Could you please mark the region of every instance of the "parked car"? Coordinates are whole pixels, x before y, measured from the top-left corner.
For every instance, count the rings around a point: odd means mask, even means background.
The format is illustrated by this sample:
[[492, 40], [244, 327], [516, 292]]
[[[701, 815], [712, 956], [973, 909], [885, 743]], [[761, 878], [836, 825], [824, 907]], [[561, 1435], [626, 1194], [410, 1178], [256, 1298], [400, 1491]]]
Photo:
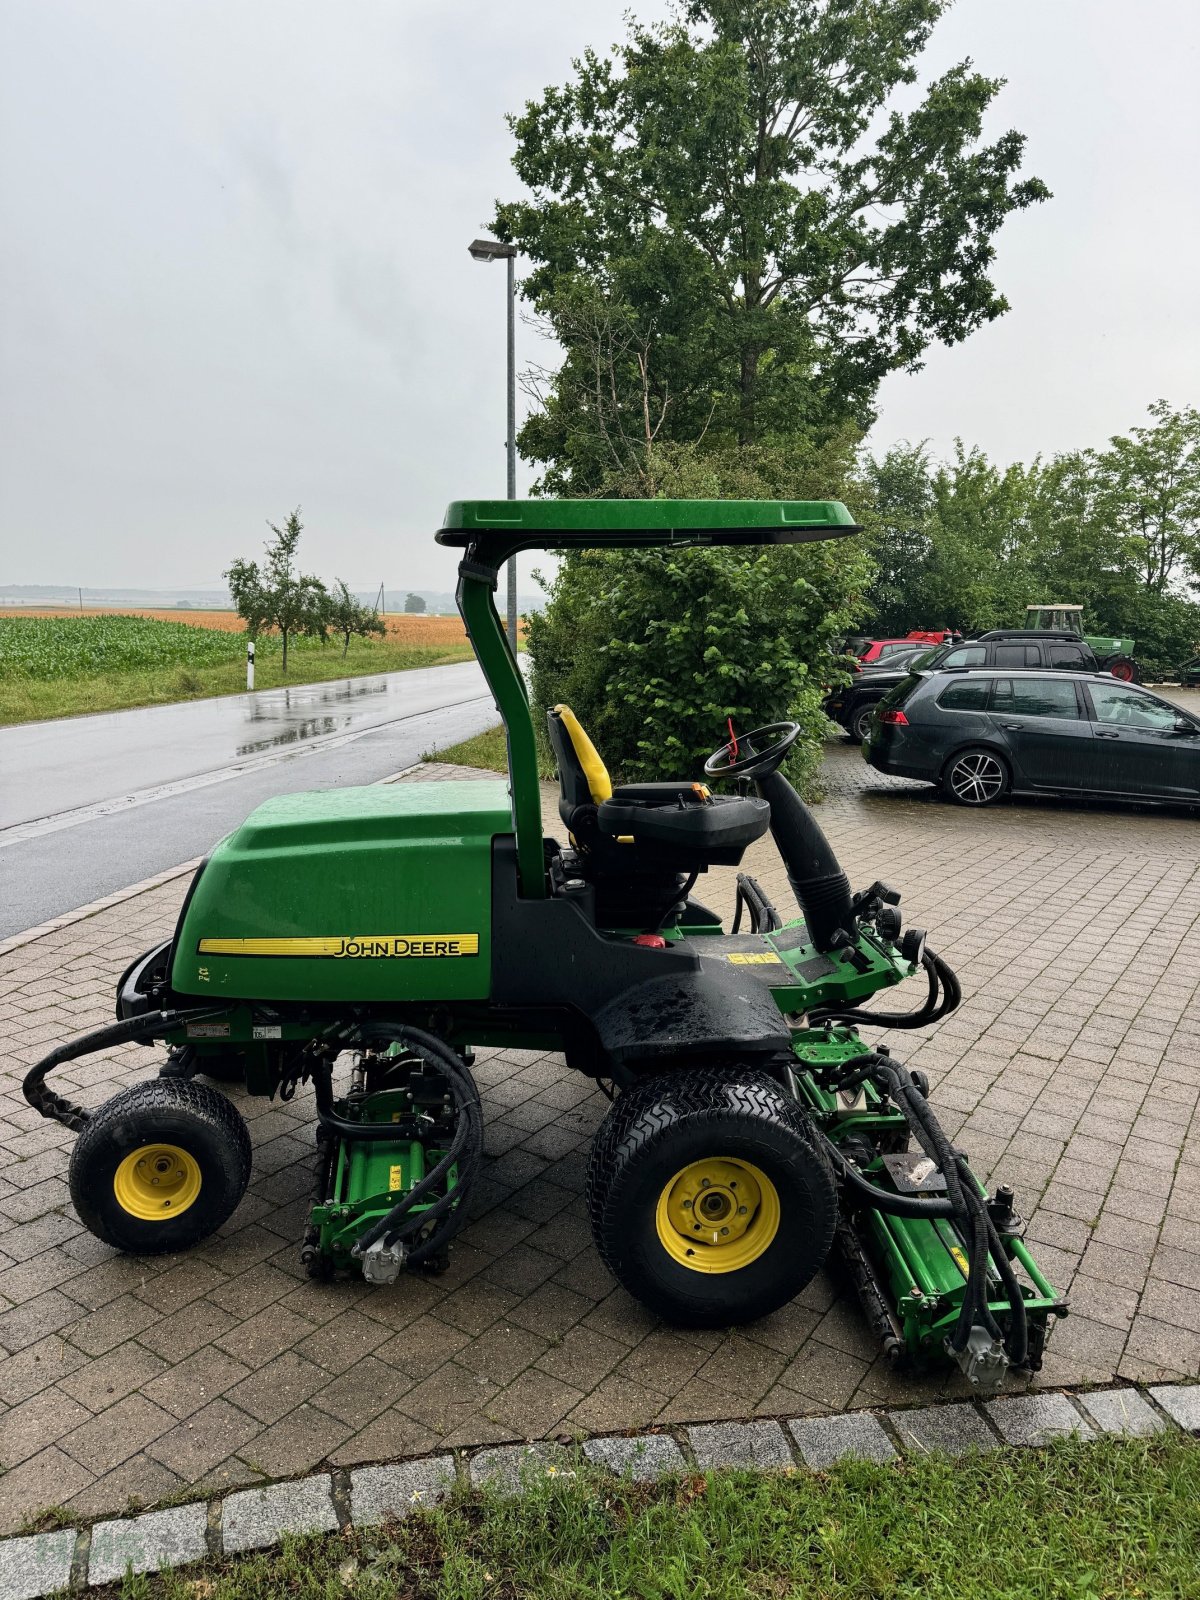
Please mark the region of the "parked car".
[[913, 670], [1001, 667], [1006, 668], [1050, 668], [1054, 670], [1098, 671], [1098, 662], [1086, 643], [1067, 631], [1051, 633], [1045, 630], [993, 630], [974, 640], [945, 644], [907, 656], [899, 654], [876, 668], [862, 671], [845, 688], [833, 690], [825, 704], [826, 713], [841, 724], [852, 738], [860, 741], [868, 736], [873, 708]]
[[880, 772], [929, 781], [959, 804], [983, 807], [1010, 793], [1078, 794], [1200, 803], [1200, 721], [1148, 691], [1101, 674], [1038, 670], [1001, 671], [971, 667], [956, 671], [914, 671], [884, 697], [863, 749], [867, 761]]
[[891, 660], [915, 645], [926, 648], [956, 639], [960, 637], [945, 630], [929, 631], [914, 630], [903, 638], [867, 639], [857, 635], [848, 647], [863, 669], [869, 666]]
[[826, 714], [843, 727], [849, 737], [860, 743], [868, 734], [870, 717], [878, 701], [932, 653], [928, 645], [916, 644], [894, 654], [882, 666], [866, 668], [852, 679], [849, 684], [832, 689], [823, 704]]

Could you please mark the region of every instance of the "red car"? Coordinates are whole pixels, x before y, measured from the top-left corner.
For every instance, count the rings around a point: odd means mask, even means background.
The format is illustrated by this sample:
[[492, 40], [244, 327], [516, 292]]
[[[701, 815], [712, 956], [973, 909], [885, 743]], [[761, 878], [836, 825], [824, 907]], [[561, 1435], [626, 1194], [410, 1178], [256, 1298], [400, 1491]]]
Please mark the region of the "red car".
[[880, 639], [859, 641], [861, 647], [853, 651], [861, 667], [886, 661], [889, 657], [905, 650], [911, 650], [914, 644], [936, 645], [958, 637], [949, 630], [923, 631], [915, 630], [903, 638]]

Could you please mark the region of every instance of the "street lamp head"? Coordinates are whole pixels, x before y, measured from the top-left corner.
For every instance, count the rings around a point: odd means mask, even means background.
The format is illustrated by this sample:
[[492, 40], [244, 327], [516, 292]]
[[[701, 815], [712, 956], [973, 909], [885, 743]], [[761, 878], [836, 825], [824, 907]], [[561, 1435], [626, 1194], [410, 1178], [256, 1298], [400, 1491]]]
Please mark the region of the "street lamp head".
[[514, 245], [489, 238], [477, 238], [468, 245], [469, 253], [474, 260], [485, 262], [516, 257], [517, 250]]

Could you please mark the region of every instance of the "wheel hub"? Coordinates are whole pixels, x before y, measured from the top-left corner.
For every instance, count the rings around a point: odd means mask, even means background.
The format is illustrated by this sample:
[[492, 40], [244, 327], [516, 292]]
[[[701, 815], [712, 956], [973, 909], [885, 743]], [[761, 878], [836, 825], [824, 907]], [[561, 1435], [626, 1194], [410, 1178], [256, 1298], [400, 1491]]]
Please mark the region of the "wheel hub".
[[664, 1187], [657, 1206], [656, 1223], [659, 1239], [672, 1257], [681, 1264], [700, 1272], [729, 1272], [748, 1265], [766, 1251], [779, 1228], [780, 1204], [776, 1188], [760, 1169], [737, 1159], [707, 1158], [682, 1168]]
[[125, 1157], [118, 1166], [113, 1179], [114, 1196], [124, 1211], [143, 1221], [164, 1221], [179, 1215], [190, 1207], [199, 1195], [201, 1184], [200, 1168], [194, 1157], [181, 1147], [167, 1144], [150, 1144], [138, 1148]]

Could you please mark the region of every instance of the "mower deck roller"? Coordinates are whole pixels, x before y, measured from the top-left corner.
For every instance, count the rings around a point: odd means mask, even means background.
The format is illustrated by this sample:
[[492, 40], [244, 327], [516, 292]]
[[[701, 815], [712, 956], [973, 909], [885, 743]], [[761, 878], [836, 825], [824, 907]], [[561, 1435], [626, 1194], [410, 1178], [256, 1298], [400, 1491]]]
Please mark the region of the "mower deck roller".
[[[617, 787], [570, 707], [553, 708], [547, 731], [559, 765], [562, 839], [544, 837], [533, 722], [523, 679], [492, 601], [499, 567], [518, 550], [791, 543], [857, 532], [838, 502], [454, 502], [437, 539], [462, 550], [457, 603], [507, 729], [511, 782], [439, 782], [283, 796], [265, 803], [213, 850], [194, 878], [172, 939], [135, 959], [118, 984], [116, 1023], [59, 1047], [26, 1076], [29, 1103], [79, 1132], [70, 1168], [71, 1195], [86, 1225], [118, 1249], [144, 1254], [182, 1249], [219, 1227], [237, 1206], [250, 1175], [250, 1140], [233, 1102], [198, 1078], [241, 1082], [248, 1093], [290, 1098], [302, 1083], [314, 1086], [318, 1152], [314, 1200], [301, 1255], [314, 1277], [351, 1270], [403, 1294], [402, 1271], [443, 1268], [482, 1163], [482, 1117], [470, 1069], [474, 1045], [554, 1049], [614, 1097], [589, 1161], [586, 1197], [598, 1250], [616, 1278], [670, 1323], [719, 1327], [763, 1317], [797, 1294], [834, 1252], [891, 1360], [916, 1365], [956, 1361], [978, 1387], [995, 1388], [1007, 1369], [1038, 1366], [1049, 1317], [1066, 1309], [1025, 1248], [1011, 1192], [988, 1195], [932, 1114], [923, 1077], [862, 1040], [859, 1028], [931, 1025], [959, 1003], [958, 981], [916, 928], [903, 931], [897, 893], [880, 881], [854, 894], [817, 822], [780, 769], [800, 730], [788, 721], [735, 736], [713, 753], [701, 775]], [[166, 1048], [159, 1075], [92, 1111], [66, 1101], [46, 1081], [58, 1064], [133, 1040]], [[741, 874], [730, 928], [691, 893], [710, 866], [733, 865], [770, 829], [801, 915], [784, 918], [754, 880]], [[927, 985], [923, 1004], [898, 1013], [867, 1008], [870, 998], [916, 976]]]

